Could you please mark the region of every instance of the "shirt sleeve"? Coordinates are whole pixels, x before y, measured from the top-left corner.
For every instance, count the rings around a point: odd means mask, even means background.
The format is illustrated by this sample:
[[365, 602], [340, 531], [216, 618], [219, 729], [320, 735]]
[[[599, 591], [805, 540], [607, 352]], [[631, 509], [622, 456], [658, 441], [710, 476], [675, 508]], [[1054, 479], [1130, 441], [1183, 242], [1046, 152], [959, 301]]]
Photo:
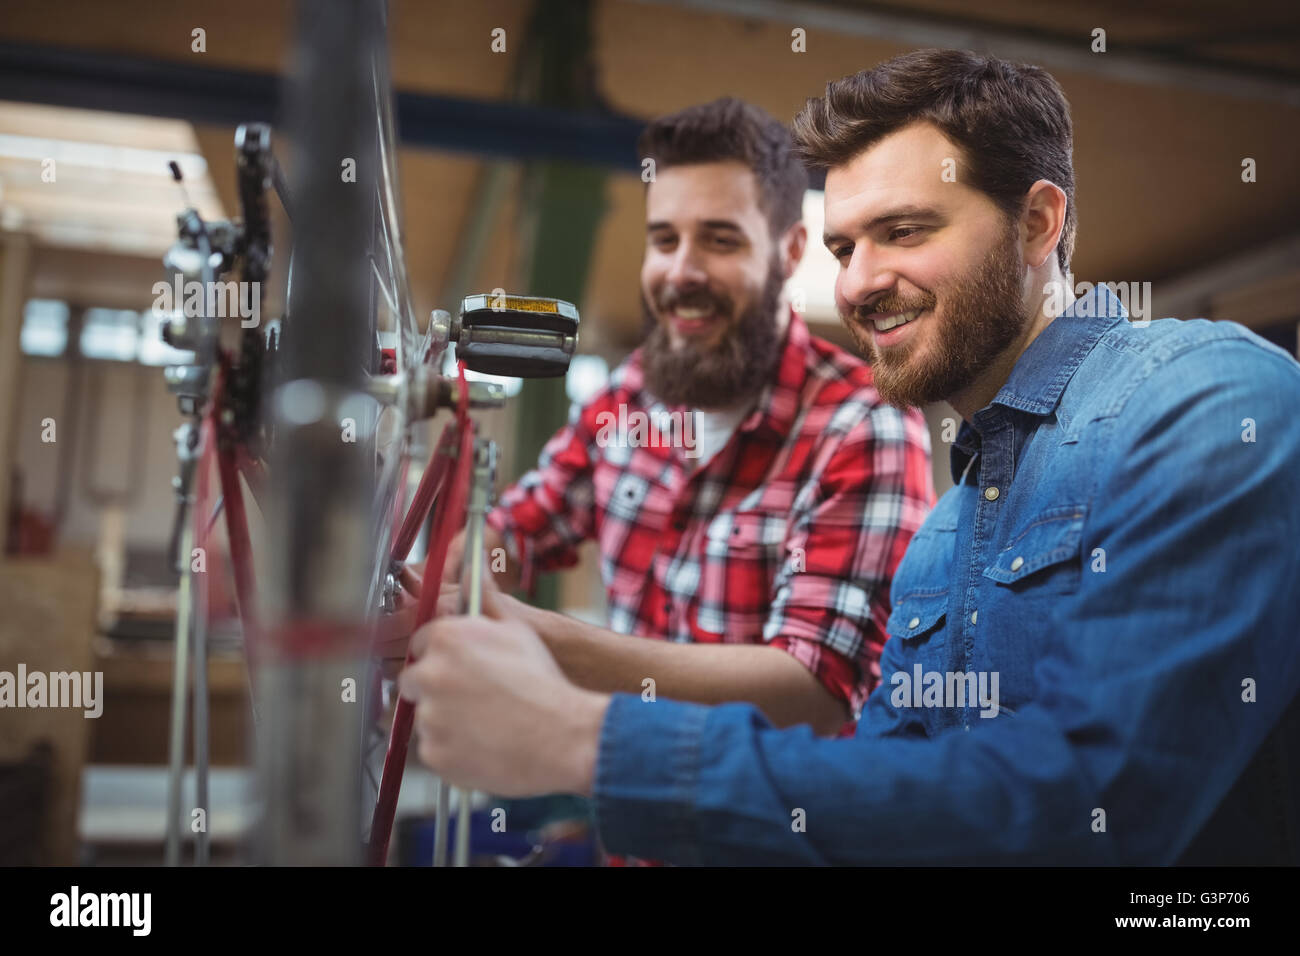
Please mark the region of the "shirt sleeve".
[[787, 535], [785, 564], [774, 578], [772, 604], [764, 629], [764, 640], [796, 657], [856, 714], [880, 679], [880, 655], [886, 640], [890, 582], [913, 534], [920, 528], [933, 501], [928, 429], [918, 411], [902, 412], [890, 405], [870, 407], [835, 445], [822, 474], [815, 497], [799, 505]]
[[487, 523], [503, 535], [509, 556], [525, 569], [525, 575], [575, 566], [578, 561], [577, 547], [593, 534], [595, 521], [594, 506], [593, 465], [598, 450], [590, 424], [595, 406], [610, 399], [608, 389], [586, 406], [571, 405], [568, 422], [544, 446], [537, 465], [501, 494], [497, 505], [487, 516]]
[[[806, 727], [776, 730], [748, 705], [714, 707], [615, 695], [602, 728], [594, 792], [602, 840], [613, 851], [656, 856], [678, 863], [1013, 864], [1170, 864], [1191, 843], [1300, 692], [1300, 644], [1296, 643], [1295, 595], [1300, 592], [1300, 432], [1293, 415], [1300, 402], [1300, 369], [1283, 357], [1242, 341], [1201, 349], [1153, 373], [1137, 388], [1120, 419], [1107, 423], [1117, 435], [1100, 464], [1102, 477], [1085, 546], [1106, 549], [1106, 573], [1088, 573], [1042, 625], [1053, 649], [1036, 665], [1037, 698], [1014, 716], [929, 738], [860, 733], [852, 739], [816, 739]], [[883, 685], [874, 692], [869, 720], [888, 689]]]

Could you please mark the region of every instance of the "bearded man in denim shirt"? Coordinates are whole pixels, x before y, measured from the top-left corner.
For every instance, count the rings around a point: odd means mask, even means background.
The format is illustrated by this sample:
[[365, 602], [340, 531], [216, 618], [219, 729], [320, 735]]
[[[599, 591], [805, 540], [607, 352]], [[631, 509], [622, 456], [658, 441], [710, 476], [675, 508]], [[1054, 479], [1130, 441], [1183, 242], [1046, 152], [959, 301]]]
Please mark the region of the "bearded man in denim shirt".
[[1300, 387], [1296, 360], [1232, 322], [1134, 320], [1105, 285], [1075, 299], [1068, 268], [1075, 235], [1071, 117], [1059, 85], [1043, 70], [955, 50], [911, 53], [831, 84], [795, 118], [795, 136], [809, 163], [826, 168], [826, 244], [841, 264], [835, 292], [843, 319], [870, 360], [881, 396], [901, 406], [947, 399], [964, 420], [950, 454], [954, 485], [913, 539], [894, 579], [881, 677], [852, 739], [817, 739], [807, 727], [776, 730], [750, 705], [705, 706], [589, 692], [569, 684], [528, 626], [516, 620], [441, 620], [416, 635], [423, 656], [403, 676], [403, 693], [416, 699], [421, 758], [455, 782], [509, 795], [566, 790], [594, 796], [600, 834], [609, 850], [685, 863], [1018, 864], [1300, 863]]

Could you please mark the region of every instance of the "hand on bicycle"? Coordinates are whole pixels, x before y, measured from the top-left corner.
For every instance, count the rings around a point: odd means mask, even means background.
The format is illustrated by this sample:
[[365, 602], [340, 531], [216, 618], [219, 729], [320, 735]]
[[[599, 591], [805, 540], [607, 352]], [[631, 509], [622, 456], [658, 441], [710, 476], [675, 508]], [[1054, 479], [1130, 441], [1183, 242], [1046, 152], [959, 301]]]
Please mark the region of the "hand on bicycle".
[[[501, 591], [492, 573], [484, 573], [482, 592], [482, 616], [497, 620], [519, 616], [508, 612], [508, 605], [514, 600]], [[439, 592], [437, 618], [454, 616], [466, 613], [468, 605], [460, 581], [449, 581], [444, 578]]]
[[417, 661], [400, 674], [401, 695], [415, 703], [414, 728], [419, 738], [418, 758], [451, 783], [512, 797], [557, 792], [590, 793], [600, 732], [609, 697], [579, 688], [568, 680], [535, 631], [522, 620], [451, 617], [437, 619], [416, 632], [413, 646]]
[[[412, 633], [415, 629], [416, 613], [420, 595], [425, 585], [423, 579], [424, 562], [406, 566], [401, 577], [402, 588], [398, 591], [395, 611], [381, 618], [375, 645], [375, 655], [381, 659], [381, 672], [386, 679], [394, 679], [405, 662]], [[513, 600], [501, 592], [493, 575], [486, 572], [483, 576], [482, 615], [489, 618], [500, 619], [510, 615], [505, 606]], [[449, 580], [444, 576], [439, 593], [436, 614], [438, 618], [459, 615], [466, 611], [459, 579]]]

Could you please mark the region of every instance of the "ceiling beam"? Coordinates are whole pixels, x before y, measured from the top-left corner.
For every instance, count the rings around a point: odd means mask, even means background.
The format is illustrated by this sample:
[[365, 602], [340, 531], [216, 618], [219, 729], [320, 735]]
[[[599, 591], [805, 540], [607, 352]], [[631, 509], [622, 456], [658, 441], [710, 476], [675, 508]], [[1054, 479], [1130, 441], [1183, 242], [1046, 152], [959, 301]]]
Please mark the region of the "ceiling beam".
[[[1162, 316], [1192, 317], [1202, 315], [1213, 318], [1220, 317], [1214, 314], [1216, 303], [1259, 286], [1277, 283], [1289, 284], [1286, 277], [1295, 277], [1300, 261], [1300, 233], [1296, 233], [1194, 269], [1183, 275], [1171, 277], [1154, 283], [1155, 314]], [[1261, 316], [1262, 323], [1300, 316], [1300, 308], [1295, 299], [1278, 299], [1283, 308], [1282, 315]], [[1255, 324], [1251, 316], [1227, 316], [1248, 325]]]
[[[169, 117], [230, 126], [253, 121], [278, 123], [282, 77], [272, 74], [195, 67], [186, 64], [73, 49], [0, 43], [0, 99], [60, 106]], [[468, 99], [398, 91], [395, 98], [397, 132], [402, 145], [519, 160], [561, 160], [632, 173], [641, 172], [635, 144], [644, 121], [607, 111], [563, 109], [498, 101]]]
[[965, 49], [1061, 70], [1087, 74], [1123, 82], [1170, 87], [1300, 107], [1300, 81], [1274, 72], [1205, 64], [1205, 58], [1162, 54], [1113, 42], [1104, 54], [1090, 52], [1090, 35], [1071, 40], [1060, 35], [993, 24], [969, 18], [889, 12], [789, 0], [640, 0], [742, 19], [771, 21], [849, 36], [861, 36], [913, 48], [946, 48]]

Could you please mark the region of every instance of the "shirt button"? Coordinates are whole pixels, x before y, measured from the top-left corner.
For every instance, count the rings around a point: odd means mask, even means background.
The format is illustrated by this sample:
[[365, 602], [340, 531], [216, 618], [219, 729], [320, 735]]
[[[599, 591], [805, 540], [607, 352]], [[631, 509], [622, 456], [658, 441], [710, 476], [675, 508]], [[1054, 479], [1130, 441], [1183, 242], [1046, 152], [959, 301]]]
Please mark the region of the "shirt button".
[[914, 617], [909, 621], [908, 625], [909, 629], [914, 629], [919, 625], [920, 621], [919, 617]]
[[1020, 569], [1024, 563], [1023, 557], [1017, 556], [1011, 563], [1010, 570], [1014, 572]]
[[985, 498], [989, 501], [994, 501], [998, 498], [1000, 493], [998, 488], [995, 486], [991, 486], [985, 489], [984, 494]]
[[970, 617], [970, 621], [972, 625], [976, 624], [977, 620], [977, 610], [973, 611]]
[[671, 614], [672, 610], [672, 606], [671, 602], [665, 602], [664, 606], [664, 610], [665, 614]]
[[686, 527], [686, 522], [682, 520], [678, 520], [674, 524], [675, 529], [680, 532], [685, 531]]

